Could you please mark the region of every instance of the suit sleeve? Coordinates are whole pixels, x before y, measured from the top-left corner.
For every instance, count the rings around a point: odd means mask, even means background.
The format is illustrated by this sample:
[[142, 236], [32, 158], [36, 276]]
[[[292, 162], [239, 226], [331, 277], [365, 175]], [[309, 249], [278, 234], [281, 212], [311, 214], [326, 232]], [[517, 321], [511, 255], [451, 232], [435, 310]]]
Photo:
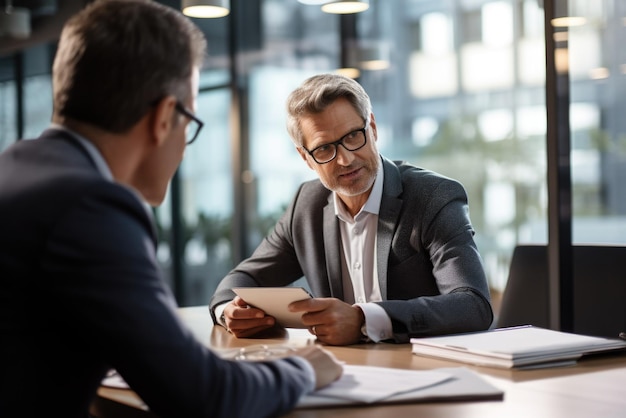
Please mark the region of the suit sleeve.
[[236, 294], [230, 290], [234, 287], [250, 287], [263, 286], [280, 287], [289, 285], [303, 276], [303, 271], [295, 251], [292, 233], [292, 224], [295, 207], [302, 192], [302, 185], [292, 202], [275, 225], [273, 230], [261, 243], [255, 250], [251, 257], [243, 261], [225, 276], [218, 286], [210, 302], [210, 310], [215, 323], [219, 323], [215, 317], [214, 308], [220, 304], [232, 300]]
[[[432, 265], [432, 275], [435, 279], [437, 294], [426, 295], [406, 300], [388, 300], [380, 303], [392, 320], [395, 342], [407, 342], [411, 337], [476, 331], [488, 328], [493, 319], [486, 277], [482, 261], [473, 238], [474, 232], [469, 217], [469, 212], [465, 190], [458, 182], [439, 177], [424, 200], [425, 204], [418, 209], [422, 216], [413, 217], [415, 224], [412, 228], [411, 245], [416, 251], [426, 253]], [[413, 280], [425, 280], [416, 276]]]
[[56, 318], [69, 334], [79, 333], [90, 347], [95, 347], [104, 362], [117, 370], [154, 412], [162, 417], [231, 417], [274, 416], [289, 411], [310, 386], [312, 376], [297, 359], [254, 364], [222, 360], [197, 341], [178, 319], [175, 300], [160, 274], [150, 230], [151, 222], [142, 206], [133, 194], [117, 185], [90, 188], [57, 224], [48, 240], [45, 263], [52, 276], [49, 286], [50, 299], [59, 313]]

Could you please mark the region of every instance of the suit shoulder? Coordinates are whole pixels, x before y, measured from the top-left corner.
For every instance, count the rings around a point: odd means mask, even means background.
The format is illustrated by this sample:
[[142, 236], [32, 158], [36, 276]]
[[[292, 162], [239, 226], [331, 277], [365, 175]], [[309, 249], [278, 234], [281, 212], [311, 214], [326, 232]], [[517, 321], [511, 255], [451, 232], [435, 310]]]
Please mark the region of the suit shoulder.
[[397, 167], [400, 173], [403, 183], [408, 184], [415, 184], [423, 186], [428, 185], [435, 187], [443, 186], [456, 187], [463, 187], [461, 183], [457, 180], [444, 175], [437, 172], [410, 164], [404, 161], [394, 161], [394, 163]]
[[123, 202], [131, 206], [141, 207], [141, 201], [138, 195], [133, 191], [127, 187], [116, 182], [105, 179], [99, 174], [95, 172], [84, 173], [80, 176], [74, 171], [69, 171], [64, 173], [60, 173], [52, 179], [49, 185], [51, 190], [64, 195], [69, 199], [83, 200], [87, 198], [120, 203]]
[[323, 199], [325, 203], [327, 199], [331, 192], [323, 185], [319, 179], [313, 179], [315, 180], [304, 181], [300, 186], [297, 192], [297, 199], [314, 200]]

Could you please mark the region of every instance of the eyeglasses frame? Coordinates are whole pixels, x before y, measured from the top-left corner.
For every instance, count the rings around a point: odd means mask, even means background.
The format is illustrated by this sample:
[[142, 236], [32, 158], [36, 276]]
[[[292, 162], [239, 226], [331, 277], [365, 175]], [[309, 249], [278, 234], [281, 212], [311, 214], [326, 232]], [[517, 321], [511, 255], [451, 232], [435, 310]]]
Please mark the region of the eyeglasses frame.
[[[366, 132], [367, 130], [368, 124], [366, 121], [365, 127], [351, 131], [337, 140], [332, 142], [323, 144], [317, 147], [312, 150], [308, 150], [306, 147], [302, 146], [302, 147], [313, 159], [316, 163], [321, 165], [326, 164], [332, 161], [337, 157], [337, 152], [339, 144], [347, 150], [347, 151], [354, 152], [364, 147], [367, 143], [367, 136]], [[354, 149], [350, 149], [345, 146], [344, 141], [346, 137], [355, 132], [362, 132], [364, 136], [364, 143], [360, 146]], [[326, 161], [322, 162], [318, 161], [313, 154], [318, 148], [334, 145], [334, 154], [332, 158]]]
[[192, 144], [198, 137], [200, 132], [204, 126], [204, 122], [202, 121], [189, 110], [178, 100], [175, 105], [175, 109], [184, 116], [197, 123], [197, 127], [195, 132], [191, 139], [187, 139], [186, 144], [187, 146]]

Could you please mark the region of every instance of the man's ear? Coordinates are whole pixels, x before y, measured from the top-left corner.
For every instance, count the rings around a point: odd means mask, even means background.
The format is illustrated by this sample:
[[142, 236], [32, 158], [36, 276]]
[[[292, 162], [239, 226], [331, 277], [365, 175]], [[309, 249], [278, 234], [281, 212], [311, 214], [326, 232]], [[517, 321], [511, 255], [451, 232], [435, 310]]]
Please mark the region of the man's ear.
[[372, 130], [374, 138], [374, 141], [377, 141], [377, 128], [375, 118], [373, 113], [371, 113], [370, 116], [370, 126]]
[[153, 116], [151, 119], [150, 130], [153, 138], [157, 146], [161, 146], [169, 136], [171, 131], [173, 128], [175, 108], [177, 101], [176, 96], [169, 95], [160, 100], [154, 107]]

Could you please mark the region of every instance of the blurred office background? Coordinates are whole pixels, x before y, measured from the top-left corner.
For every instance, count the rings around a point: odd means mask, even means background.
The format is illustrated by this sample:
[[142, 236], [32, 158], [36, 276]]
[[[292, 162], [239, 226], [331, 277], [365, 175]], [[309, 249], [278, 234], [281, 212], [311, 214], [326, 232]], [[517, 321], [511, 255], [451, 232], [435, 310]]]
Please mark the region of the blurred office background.
[[[302, 181], [316, 177], [295, 151], [285, 128], [285, 100], [290, 91], [312, 74], [349, 70], [370, 94], [379, 132], [380, 153], [392, 159], [402, 159], [459, 180], [468, 191], [471, 217], [495, 301], [505, 287], [512, 250], [519, 243], [547, 244], [549, 231], [547, 170], [546, 53], [554, 54], [557, 70], [566, 75], [568, 98], [571, 176], [571, 207], [572, 241], [576, 243], [626, 244], [626, 46], [626, 0], [554, 0], [571, 19], [547, 44], [544, 27], [544, 2], [553, 0], [370, 0], [366, 11], [350, 14], [333, 14], [322, 11], [319, 0], [230, 0], [230, 14], [219, 18], [193, 18], [209, 37], [208, 61], [202, 72], [197, 114], [206, 123], [199, 139], [189, 148], [164, 203], [155, 213], [159, 228], [158, 258], [181, 306], [206, 304], [222, 276], [251, 252], [272, 227]], [[18, 139], [36, 137], [49, 123], [52, 109], [50, 71], [59, 29], [67, 17], [86, 3], [82, 0], [5, 0], [5, 6], [29, 9], [31, 26], [29, 34], [12, 34], [0, 28], [0, 151]], [[162, 0], [167, 5], [180, 9], [178, 0]]]

